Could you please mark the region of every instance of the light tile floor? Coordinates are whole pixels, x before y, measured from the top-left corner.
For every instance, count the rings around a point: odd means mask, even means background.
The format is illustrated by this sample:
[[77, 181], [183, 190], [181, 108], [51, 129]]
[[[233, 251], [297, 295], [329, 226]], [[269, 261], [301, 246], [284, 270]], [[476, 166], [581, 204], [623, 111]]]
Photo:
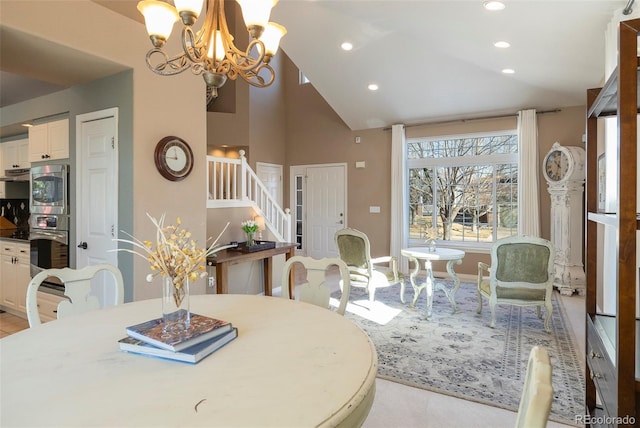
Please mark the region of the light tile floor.
[[[401, 428], [450, 428], [513, 427], [515, 423], [516, 413], [498, 408], [452, 397], [380, 379], [376, 379], [376, 394], [371, 411], [363, 428], [386, 428], [390, 427]], [[575, 336], [577, 350], [584, 356], [585, 342], [584, 320], [585, 312], [585, 298], [575, 295], [570, 297], [561, 296], [562, 301]], [[0, 313], [0, 338], [4, 337], [29, 327], [27, 320], [7, 313]], [[565, 425], [549, 421], [548, 428], [567, 427]]]

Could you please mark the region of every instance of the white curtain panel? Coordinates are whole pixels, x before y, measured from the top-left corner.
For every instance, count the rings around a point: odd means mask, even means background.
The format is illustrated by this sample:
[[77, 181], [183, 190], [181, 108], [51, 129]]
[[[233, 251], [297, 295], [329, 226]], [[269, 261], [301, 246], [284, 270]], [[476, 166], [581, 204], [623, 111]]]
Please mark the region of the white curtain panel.
[[536, 112], [533, 108], [529, 110], [523, 110], [518, 113], [519, 165], [518, 208], [518, 234], [539, 237], [540, 237], [540, 219], [538, 159], [538, 134]]
[[408, 201], [407, 180], [406, 157], [406, 145], [405, 128], [403, 124], [394, 124], [392, 128], [391, 178], [391, 212], [390, 255], [397, 258], [399, 271], [403, 273], [408, 273], [408, 260], [401, 256], [401, 249], [408, 247]]

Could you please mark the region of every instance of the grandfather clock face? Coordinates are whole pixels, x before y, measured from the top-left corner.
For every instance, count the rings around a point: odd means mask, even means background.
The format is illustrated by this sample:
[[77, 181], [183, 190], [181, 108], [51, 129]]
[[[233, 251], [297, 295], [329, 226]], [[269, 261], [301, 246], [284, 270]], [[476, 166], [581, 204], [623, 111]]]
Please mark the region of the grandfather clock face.
[[546, 157], [546, 161], [544, 166], [546, 174], [549, 180], [554, 181], [559, 181], [563, 179], [566, 175], [568, 171], [569, 167], [569, 160], [567, 156], [564, 151], [554, 150]]

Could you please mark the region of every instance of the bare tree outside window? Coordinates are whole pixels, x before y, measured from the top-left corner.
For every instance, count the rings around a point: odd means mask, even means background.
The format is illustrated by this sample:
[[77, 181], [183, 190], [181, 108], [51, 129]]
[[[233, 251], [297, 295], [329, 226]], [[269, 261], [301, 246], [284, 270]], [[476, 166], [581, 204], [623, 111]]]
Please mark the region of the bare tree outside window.
[[415, 239], [435, 238], [440, 240], [466, 242], [488, 242], [517, 233], [517, 196], [518, 192], [517, 135], [513, 132], [503, 134], [430, 139], [411, 139], [408, 144], [409, 210], [410, 238]]

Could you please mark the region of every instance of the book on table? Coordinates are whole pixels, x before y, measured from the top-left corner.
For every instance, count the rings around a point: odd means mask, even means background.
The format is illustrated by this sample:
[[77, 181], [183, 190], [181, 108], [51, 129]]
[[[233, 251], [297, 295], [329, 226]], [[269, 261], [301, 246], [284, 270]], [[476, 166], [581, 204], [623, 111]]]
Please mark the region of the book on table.
[[180, 351], [202, 342], [216, 337], [232, 330], [232, 326], [230, 322], [209, 317], [192, 313], [190, 319], [190, 326], [186, 331], [182, 332], [178, 335], [169, 335], [163, 333], [163, 319], [159, 318], [151, 320], [135, 325], [127, 327], [126, 331], [129, 336], [160, 348], [175, 352]]
[[121, 350], [133, 353], [145, 355], [180, 361], [194, 364], [216, 351], [235, 339], [238, 335], [237, 328], [233, 328], [223, 334], [189, 347], [181, 351], [175, 352], [156, 347], [140, 340], [128, 336], [118, 341]]

